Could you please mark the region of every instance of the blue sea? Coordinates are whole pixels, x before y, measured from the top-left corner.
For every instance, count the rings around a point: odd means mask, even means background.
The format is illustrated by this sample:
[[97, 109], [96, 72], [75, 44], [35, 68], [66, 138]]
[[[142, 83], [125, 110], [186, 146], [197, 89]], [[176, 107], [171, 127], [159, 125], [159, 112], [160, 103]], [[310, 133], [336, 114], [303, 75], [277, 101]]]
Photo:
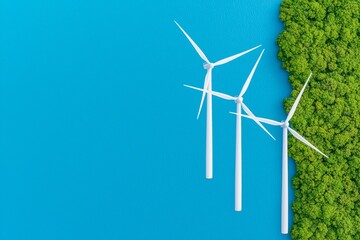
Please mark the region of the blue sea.
[[[185, 88], [183, 83], [202, 87], [205, 74], [203, 62], [173, 21], [178, 21], [202, 49], [210, 60], [215, 61], [261, 44], [266, 50], [243, 101], [258, 116], [281, 120], [285, 118], [282, 101], [290, 95], [291, 89], [277, 56], [278, 48], [275, 41], [284, 26], [278, 19], [280, 0], [228, 1], [201, 0], [166, 1], [64, 0], [60, 1], [38, 0], [14, 0], [0, 2], [0, 224], [0, 239], [5, 240], [116, 240], [154, 239], [158, 240], [211, 239], [277, 240], [291, 238], [280, 234], [281, 169], [281, 128], [267, 127], [278, 140], [274, 141], [253, 122], [243, 119], [243, 212], [234, 212], [235, 136], [235, 116], [228, 113], [235, 110], [235, 103], [213, 98], [214, 146], [214, 179], [205, 180], [205, 107], [198, 121], [196, 119], [201, 93]], [[238, 94], [262, 49], [258, 49], [213, 71], [213, 89], [234, 96]], [[295, 166], [290, 158], [290, 178], [295, 173]], [[290, 202], [294, 198], [291, 189]]]

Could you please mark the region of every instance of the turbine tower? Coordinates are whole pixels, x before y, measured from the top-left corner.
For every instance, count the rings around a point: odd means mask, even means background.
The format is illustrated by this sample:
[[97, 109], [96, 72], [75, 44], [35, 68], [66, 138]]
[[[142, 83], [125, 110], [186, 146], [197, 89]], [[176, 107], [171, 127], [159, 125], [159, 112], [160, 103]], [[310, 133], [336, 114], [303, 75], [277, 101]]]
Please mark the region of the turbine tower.
[[213, 95], [226, 100], [230, 100], [235, 102], [237, 106], [236, 131], [236, 143], [235, 176], [235, 211], [242, 211], [242, 146], [241, 141], [242, 143], [241, 130], [241, 112], [242, 108], [249, 116], [252, 116], [252, 119], [268, 134], [275, 140], [275, 139], [254, 115], [246, 105], [243, 101], [243, 97], [247, 90], [249, 86], [258, 64], [263, 54], [264, 50], [263, 50], [258, 58], [247, 79], [246, 80], [244, 85], [241, 90], [239, 96], [235, 97], [222, 93], [214, 91], [211, 91], [186, 85], [185, 86], [190, 88], [208, 93], [208, 95], [212, 94]]
[[203, 61], [205, 61], [203, 68], [207, 71], [205, 76], [204, 85], [203, 89], [208, 90], [203, 92], [197, 116], [197, 120], [198, 119], [202, 108], [206, 92], [208, 92], [207, 97], [207, 105], [206, 128], [206, 179], [213, 179], [213, 148], [212, 125], [212, 96], [211, 92], [212, 88], [212, 71], [214, 67], [222, 65], [234, 60], [239, 57], [260, 47], [261, 45], [255, 47], [245, 51], [223, 59], [215, 62], [215, 63], [210, 62], [206, 56], [203, 52], [187, 33], [175, 20], [175, 23], [180, 29], [189, 41]]
[[[283, 136], [282, 159], [282, 185], [281, 218], [281, 234], [288, 234], [288, 206], [289, 208], [288, 199], [288, 132], [290, 132], [294, 137], [310, 147], [328, 159], [328, 156], [323, 153], [293, 129], [290, 126], [289, 122], [293, 116], [308, 82], [313, 74], [310, 74], [308, 78], [296, 99], [285, 121], [280, 122], [269, 119], [264, 118], [260, 118], [254, 117], [250, 115], [241, 115], [241, 116], [255, 120], [255, 119], [261, 122], [272, 125], [279, 126], [283, 128]], [[238, 113], [232, 113], [238, 115]]]

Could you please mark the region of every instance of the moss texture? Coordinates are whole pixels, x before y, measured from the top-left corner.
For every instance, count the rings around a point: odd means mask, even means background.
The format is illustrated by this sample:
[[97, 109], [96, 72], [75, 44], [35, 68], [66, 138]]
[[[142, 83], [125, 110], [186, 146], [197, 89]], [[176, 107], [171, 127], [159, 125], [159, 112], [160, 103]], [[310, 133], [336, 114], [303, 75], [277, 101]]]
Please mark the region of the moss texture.
[[291, 122], [291, 126], [331, 158], [327, 159], [293, 138], [289, 138], [289, 155], [296, 162], [296, 174], [292, 180], [292, 184], [295, 190], [295, 200], [292, 205], [294, 213], [294, 224], [291, 230], [291, 237], [296, 240], [314, 239], [325, 240], [360, 240], [360, 130], [360, 0], [321, 0], [317, 1], [305, 0], [283, 0], [280, 10], [280, 19], [284, 24], [285, 28], [278, 38], [279, 51], [278, 56], [282, 63], [283, 68], [290, 74], [289, 80], [293, 90], [290, 98], [284, 101], [285, 111], [289, 111], [291, 106], [310, 72], [314, 73]]

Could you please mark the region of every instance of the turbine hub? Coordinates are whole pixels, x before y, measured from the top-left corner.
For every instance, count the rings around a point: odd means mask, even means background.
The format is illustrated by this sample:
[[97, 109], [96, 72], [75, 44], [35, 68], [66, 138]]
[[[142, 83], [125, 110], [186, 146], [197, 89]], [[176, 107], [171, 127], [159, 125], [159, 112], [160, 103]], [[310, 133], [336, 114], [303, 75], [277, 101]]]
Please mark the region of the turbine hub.
[[288, 128], [289, 126], [289, 122], [283, 122], [282, 128], [283, 127], [284, 128]]
[[203, 68], [204, 66], [204, 69], [208, 70], [214, 68], [214, 64], [212, 63], [204, 63]]
[[235, 99], [235, 103], [242, 103], [243, 99], [243, 97], [239, 97]]

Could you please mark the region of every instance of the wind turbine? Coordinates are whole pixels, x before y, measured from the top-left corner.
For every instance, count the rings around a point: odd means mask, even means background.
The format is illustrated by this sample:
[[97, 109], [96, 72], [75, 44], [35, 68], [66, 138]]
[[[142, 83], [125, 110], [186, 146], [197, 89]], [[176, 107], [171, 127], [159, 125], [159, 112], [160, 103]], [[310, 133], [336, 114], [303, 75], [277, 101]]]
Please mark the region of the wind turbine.
[[[212, 132], [212, 96], [211, 92], [212, 86], [212, 71], [214, 67], [225, 64], [243, 55], [260, 47], [261, 45], [255, 47], [245, 51], [223, 59], [215, 62], [215, 63], [210, 62], [206, 56], [198, 46], [180, 25], [175, 21], [176, 26], [177, 25], [187, 38], [195, 49], [198, 54], [205, 62], [203, 65], [204, 69], [207, 71], [205, 77], [203, 90], [204, 89], [209, 91], [209, 94], [207, 96], [207, 105], [206, 128], [206, 179], [213, 179], [213, 159], [212, 152], [213, 147]], [[200, 106], [198, 111], [197, 118], [198, 119], [202, 108], [206, 92], [204, 91], [201, 99]]]
[[[297, 97], [285, 121], [280, 122], [269, 119], [263, 118], [259, 118], [251, 116], [250, 114], [246, 115], [241, 115], [241, 116], [249, 118], [253, 120], [257, 120], [261, 122], [276, 126], [279, 126], [283, 128], [283, 138], [282, 159], [282, 186], [281, 219], [281, 234], [288, 234], [288, 132], [290, 132], [293, 136], [319, 153], [328, 159], [328, 156], [323, 153], [298, 133], [289, 126], [289, 122], [293, 116], [308, 82], [313, 74], [311, 73]], [[239, 117], [239, 113], [232, 113], [235, 114]]]
[[260, 60], [263, 54], [264, 50], [263, 50], [260, 55], [246, 80], [244, 85], [241, 90], [239, 96], [235, 97], [222, 93], [214, 91], [193, 87], [188, 85], [183, 85], [190, 88], [208, 93], [210, 96], [210, 93], [222, 99], [235, 101], [237, 107], [236, 130], [236, 151], [235, 172], [235, 211], [242, 211], [242, 157], [241, 134], [241, 108], [250, 116], [252, 116], [252, 119], [267, 133], [275, 140], [275, 139], [254, 115], [246, 105], [243, 101], [243, 96], [248, 88], [255, 71]]

